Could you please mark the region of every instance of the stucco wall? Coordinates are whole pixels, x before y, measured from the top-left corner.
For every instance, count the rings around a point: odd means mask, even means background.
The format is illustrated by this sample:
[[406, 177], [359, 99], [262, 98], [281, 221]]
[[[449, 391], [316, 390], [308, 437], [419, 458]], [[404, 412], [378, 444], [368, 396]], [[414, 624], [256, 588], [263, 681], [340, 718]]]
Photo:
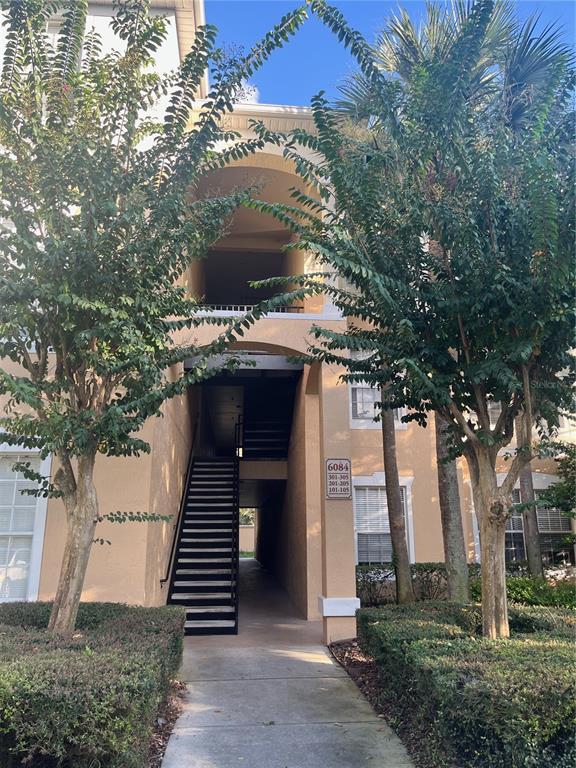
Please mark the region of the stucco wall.
[[239, 550], [242, 552], [255, 552], [255, 525], [241, 525], [239, 532]]
[[275, 549], [274, 572], [280, 582], [284, 587], [301, 616], [306, 617], [308, 613], [307, 578], [308, 574], [307, 551], [306, 498], [305, 404], [304, 399], [304, 387], [305, 381], [301, 380], [296, 394], [288, 459], [288, 476], [282, 512], [278, 519], [275, 541]]
[[191, 447], [197, 423], [197, 408], [198, 390], [193, 388], [187, 396], [183, 395], [165, 403], [162, 412], [162, 417], [154, 420], [154, 432], [151, 457], [150, 478], [149, 509], [152, 514], [171, 515], [171, 522], [150, 522], [146, 526], [145, 599], [147, 605], [159, 605], [166, 602], [167, 594], [167, 586], [161, 587], [160, 579], [165, 578], [180, 507]]
[[[444, 556], [439, 507], [434, 424], [432, 415], [428, 427], [423, 428], [413, 422], [396, 430], [397, 456], [401, 481], [414, 479], [407, 491], [411, 496], [415, 557], [416, 562], [443, 561]], [[377, 472], [383, 472], [382, 437], [380, 428], [371, 429], [352, 429], [352, 449], [353, 475], [369, 476]], [[474, 540], [469, 493], [467, 485], [464, 462], [459, 461], [459, 481], [464, 531], [468, 557], [474, 559]]]
[[[93, 544], [81, 599], [88, 601], [120, 601], [137, 604], [145, 604], [146, 524], [133, 522], [121, 524], [104, 522], [97, 525], [96, 536], [110, 541], [110, 544]], [[96, 460], [95, 481], [99, 502], [100, 512], [104, 514], [116, 511], [148, 511], [151, 457], [145, 454], [138, 458], [109, 458], [99, 455]], [[66, 521], [62, 503], [59, 499], [51, 499], [48, 504], [39, 593], [39, 600], [53, 599], [60, 570], [65, 540]], [[154, 430], [149, 424], [142, 433], [143, 439], [151, 439]], [[57, 463], [53, 462], [53, 472], [57, 470]]]

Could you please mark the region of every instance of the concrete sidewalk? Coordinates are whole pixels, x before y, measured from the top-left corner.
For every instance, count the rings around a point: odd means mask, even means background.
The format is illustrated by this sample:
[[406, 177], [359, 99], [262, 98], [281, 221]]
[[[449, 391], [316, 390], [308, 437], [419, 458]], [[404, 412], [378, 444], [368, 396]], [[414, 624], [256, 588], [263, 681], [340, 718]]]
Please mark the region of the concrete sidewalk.
[[320, 631], [320, 626], [296, 619], [283, 592], [253, 563], [244, 565], [242, 609], [244, 622], [237, 637], [186, 638], [182, 677], [188, 684], [188, 695], [183, 712], [169, 741], [162, 768], [362, 768], [408, 768], [413, 765], [400, 741], [383, 721], [379, 720], [354, 684], [321, 644], [313, 639]]

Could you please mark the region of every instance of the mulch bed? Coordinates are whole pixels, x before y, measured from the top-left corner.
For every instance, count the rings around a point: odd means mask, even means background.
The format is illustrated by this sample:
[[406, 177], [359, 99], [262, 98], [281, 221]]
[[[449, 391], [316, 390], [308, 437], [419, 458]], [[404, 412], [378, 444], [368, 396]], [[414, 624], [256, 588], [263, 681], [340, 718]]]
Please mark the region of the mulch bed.
[[173, 730], [175, 724], [182, 710], [186, 687], [184, 683], [174, 680], [172, 684], [165, 703], [161, 708], [155, 723], [153, 733], [150, 741], [148, 761], [146, 768], [161, 768], [162, 761], [167, 747], [168, 740]]
[[356, 640], [349, 640], [330, 644], [330, 650], [335, 659], [345, 670], [372, 706], [379, 718], [383, 719], [390, 726], [403, 742], [409, 754], [417, 768], [451, 768], [447, 763], [432, 762], [425, 748], [427, 744], [427, 735], [424, 727], [413, 722], [406, 721], [400, 714], [392, 699], [382, 694], [382, 685], [379, 679], [377, 666], [373, 658], [365, 654]]

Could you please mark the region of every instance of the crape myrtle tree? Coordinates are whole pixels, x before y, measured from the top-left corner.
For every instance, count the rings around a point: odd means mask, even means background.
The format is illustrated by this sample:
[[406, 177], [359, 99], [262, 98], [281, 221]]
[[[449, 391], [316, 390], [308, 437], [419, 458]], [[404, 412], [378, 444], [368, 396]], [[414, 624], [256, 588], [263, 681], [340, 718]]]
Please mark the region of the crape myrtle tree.
[[[448, 427], [452, 458], [463, 454], [468, 464], [481, 542], [483, 632], [492, 639], [509, 635], [505, 582], [505, 529], [512, 503], [512, 491], [521, 471], [535, 453], [533, 432], [541, 425], [552, 431], [557, 427], [559, 410], [570, 409], [575, 376], [573, 355], [574, 339], [574, 159], [571, 139], [574, 74], [553, 30], [536, 33], [533, 22], [520, 26], [498, 55], [487, 56], [482, 44], [495, 7], [490, 0], [481, 0], [468, 6], [467, 16], [442, 52], [418, 63], [408, 84], [382, 73], [363, 37], [349, 28], [340, 12], [322, 3], [312, 3], [317, 13], [354, 53], [362, 70], [371, 116], [365, 128], [342, 120], [320, 95], [312, 101], [316, 133], [297, 131], [290, 136], [284, 153], [294, 159], [303, 178], [316, 187], [319, 200], [294, 192], [295, 199], [307, 210], [262, 206], [284, 219], [300, 235], [300, 247], [309, 249], [340, 281], [327, 281], [325, 289], [350, 322], [346, 333], [315, 327], [312, 353], [324, 361], [343, 363], [353, 373], [386, 391], [385, 408], [408, 407], [407, 419], [425, 425], [431, 412], [439, 413]], [[498, 482], [497, 457], [510, 444], [517, 415], [523, 424], [514, 450], [509, 449], [502, 482]], [[362, 369], [346, 354], [345, 349], [362, 351]], [[499, 419], [491, 425], [489, 409], [492, 403], [500, 405]]]
[[[200, 315], [184, 284], [190, 262], [205, 255], [209, 246], [221, 236], [231, 215], [249, 192], [240, 189], [225, 195], [201, 195], [198, 184], [215, 169], [261, 148], [267, 139], [264, 130], [245, 142], [219, 126], [247, 78], [294, 33], [306, 16], [302, 8], [289, 14], [249, 52], [233, 60], [218, 55], [213, 26], [198, 28], [192, 49], [168, 78], [154, 73], [153, 57], [167, 34], [166, 19], [150, 14], [147, 0], [118, 0], [111, 26], [124, 50], [103, 55], [98, 34], [86, 31], [87, 1], [14, 0], [3, 3], [7, 36], [0, 91], [0, 392], [8, 403], [0, 420], [1, 441], [56, 456], [58, 470], [50, 480], [23, 469], [40, 484], [39, 494], [61, 497], [66, 511], [67, 529], [62, 566], [49, 628], [63, 633], [73, 629], [91, 547], [99, 520], [154, 519], [149, 514], [100, 513], [93, 474], [96, 456], [136, 456], [150, 448], [138, 433], [148, 417], [158, 414], [163, 403], [212, 374], [207, 363], [257, 317], [221, 321]], [[208, 65], [213, 64], [212, 88], [193, 121], [190, 115]], [[213, 343], [199, 348], [194, 331], [201, 323], [223, 324], [215, 330]], [[56, 11], [64, 14], [56, 43], [53, 47], [46, 34], [47, 22]], [[164, 113], [161, 118], [150, 117], [151, 104]], [[195, 360], [191, 370], [184, 372], [184, 360]]]
[[465, 603], [469, 601], [469, 578], [467, 557], [463, 526], [457, 462], [451, 450], [450, 439], [450, 426], [439, 412], [435, 412], [434, 417], [438, 486], [438, 496], [440, 509], [448, 599], [454, 602]]
[[[427, 2], [425, 16], [417, 27], [405, 9], [400, 9], [388, 19], [382, 31], [378, 34], [373, 48], [374, 60], [379, 69], [391, 74], [409, 88], [417, 68], [436, 58], [442, 58], [468, 18], [470, 7], [468, 0], [454, 0], [448, 8]], [[468, 598], [468, 570], [459, 492], [457, 465], [450, 452], [450, 437], [441, 414], [437, 413], [434, 418], [437, 461], [438, 493], [441, 516], [448, 598], [457, 602], [466, 602]], [[514, 33], [514, 16], [512, 3], [501, 0], [495, 3], [493, 12], [484, 33], [474, 75], [474, 87], [481, 89], [485, 85], [484, 72], [485, 59], [503, 52]], [[366, 126], [373, 117], [371, 107], [371, 89], [361, 71], [350, 76], [341, 88], [341, 96], [336, 106], [352, 122]], [[379, 132], [379, 122], [371, 123], [371, 130], [377, 136]]]

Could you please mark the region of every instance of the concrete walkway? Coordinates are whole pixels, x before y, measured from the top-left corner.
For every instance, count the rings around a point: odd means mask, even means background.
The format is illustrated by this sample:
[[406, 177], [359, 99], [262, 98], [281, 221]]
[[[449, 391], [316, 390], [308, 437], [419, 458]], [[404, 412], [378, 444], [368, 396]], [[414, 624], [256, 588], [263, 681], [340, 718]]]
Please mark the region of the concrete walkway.
[[255, 561], [244, 561], [241, 568], [241, 618], [239, 636], [192, 637], [186, 639], [181, 678], [189, 684], [184, 710], [169, 741], [162, 768], [380, 768], [409, 768], [413, 765], [400, 741], [383, 721], [379, 720], [354, 684], [321, 644], [321, 622], [306, 622], [297, 618], [285, 594]]

